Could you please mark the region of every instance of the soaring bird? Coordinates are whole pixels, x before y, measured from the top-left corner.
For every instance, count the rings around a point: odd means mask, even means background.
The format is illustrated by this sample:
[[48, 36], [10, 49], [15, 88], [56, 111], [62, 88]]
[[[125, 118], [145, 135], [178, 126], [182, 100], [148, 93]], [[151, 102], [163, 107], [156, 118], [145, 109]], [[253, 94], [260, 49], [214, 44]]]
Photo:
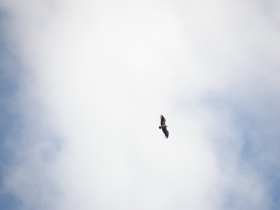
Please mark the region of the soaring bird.
[[168, 138], [169, 134], [169, 133], [167, 129], [168, 125], [167, 127], [165, 123], [166, 121], [163, 115], [161, 115], [161, 121], [160, 122], [161, 126], [159, 126], [159, 129], [162, 129], [163, 133], [164, 133], [166, 138]]

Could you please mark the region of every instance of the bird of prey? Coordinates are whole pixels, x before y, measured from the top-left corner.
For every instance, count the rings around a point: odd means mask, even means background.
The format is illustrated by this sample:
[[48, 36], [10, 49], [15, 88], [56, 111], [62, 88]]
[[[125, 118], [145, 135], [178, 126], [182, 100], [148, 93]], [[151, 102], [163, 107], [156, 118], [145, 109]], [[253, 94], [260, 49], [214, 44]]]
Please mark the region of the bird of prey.
[[169, 134], [169, 133], [167, 129], [168, 125], [167, 127], [165, 123], [166, 121], [163, 115], [161, 115], [161, 120], [160, 124], [161, 124], [159, 127], [159, 129], [162, 129], [163, 133], [164, 133], [166, 138], [168, 138]]

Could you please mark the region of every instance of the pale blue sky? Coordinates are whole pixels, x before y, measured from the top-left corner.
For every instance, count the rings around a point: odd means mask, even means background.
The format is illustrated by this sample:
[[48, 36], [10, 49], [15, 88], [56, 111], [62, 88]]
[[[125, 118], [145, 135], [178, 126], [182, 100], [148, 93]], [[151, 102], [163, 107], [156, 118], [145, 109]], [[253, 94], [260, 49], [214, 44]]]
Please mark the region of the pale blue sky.
[[[6, 43], [4, 42], [3, 37], [4, 32], [1, 29], [0, 44], [1, 48], [0, 55], [0, 61], [1, 65], [0, 74], [0, 93], [1, 97], [0, 102], [0, 172], [1, 170], [0, 179], [0, 204], [1, 208], [6, 209], [13, 210], [20, 209], [20, 203], [14, 195], [9, 193], [4, 190], [3, 178], [7, 175], [6, 170], [13, 160], [13, 155], [11, 150], [7, 150], [6, 146], [7, 142], [16, 132], [19, 127], [18, 125], [19, 121], [19, 114], [17, 110], [14, 105], [16, 102], [15, 98], [18, 91], [18, 85], [17, 76], [19, 71], [20, 71], [19, 67], [18, 62], [15, 58], [7, 49]], [[0, 15], [2, 19], [5, 19], [5, 16]]]

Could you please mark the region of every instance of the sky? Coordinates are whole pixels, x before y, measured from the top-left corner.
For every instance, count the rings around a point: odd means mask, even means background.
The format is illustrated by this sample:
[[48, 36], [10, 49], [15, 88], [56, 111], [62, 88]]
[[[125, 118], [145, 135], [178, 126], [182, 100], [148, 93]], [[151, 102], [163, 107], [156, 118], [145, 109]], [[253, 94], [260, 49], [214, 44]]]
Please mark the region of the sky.
[[[49, 0], [0, 0], [0, 186], [0, 209], [19, 210], [109, 210], [113, 209], [158, 210], [188, 209], [197, 210], [275, 210], [280, 208], [280, 59], [280, 2], [273, 0], [244, 1], [196, 0], [131, 1]], [[167, 140], [158, 128], [161, 114], [165, 116], [170, 136]]]

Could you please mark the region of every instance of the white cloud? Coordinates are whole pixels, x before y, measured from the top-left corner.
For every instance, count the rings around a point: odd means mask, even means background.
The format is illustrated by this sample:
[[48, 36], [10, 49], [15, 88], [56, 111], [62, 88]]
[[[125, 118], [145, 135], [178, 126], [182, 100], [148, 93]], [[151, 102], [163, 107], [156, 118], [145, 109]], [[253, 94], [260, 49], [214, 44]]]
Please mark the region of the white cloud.
[[[24, 125], [21, 136], [13, 140], [16, 144], [19, 140], [25, 148], [12, 145], [16, 154], [15, 159], [22, 161], [11, 166], [5, 183], [6, 189], [23, 201], [27, 209], [37, 208], [44, 209], [198, 209], [266, 209], [272, 206], [265, 166], [260, 164], [262, 172], [243, 157], [244, 146], [250, 139], [251, 143], [250, 151], [260, 151], [267, 135], [265, 129], [270, 129], [265, 120], [274, 120], [271, 132], [276, 136], [279, 117], [274, 115], [279, 104], [278, 92], [279, 64], [278, 58], [280, 47], [279, 31], [264, 14], [257, 3], [250, 2], [190, 1], [139, 2], [85, 1], [41, 1], [33, 2], [3, 1], [0, 6], [12, 13], [6, 33], [11, 36], [10, 45], [22, 62], [25, 74], [19, 99], [24, 115]], [[166, 117], [171, 137], [167, 141], [158, 127], [160, 113]], [[253, 160], [275, 166], [276, 153], [266, 160], [266, 150], [260, 155], [251, 156]], [[279, 148], [272, 137], [267, 149], [274, 145]], [[262, 121], [253, 129], [248, 128], [256, 121]], [[269, 114], [265, 111], [272, 106]], [[239, 123], [243, 119], [247, 124]], [[238, 116], [242, 112], [247, 114]]]

